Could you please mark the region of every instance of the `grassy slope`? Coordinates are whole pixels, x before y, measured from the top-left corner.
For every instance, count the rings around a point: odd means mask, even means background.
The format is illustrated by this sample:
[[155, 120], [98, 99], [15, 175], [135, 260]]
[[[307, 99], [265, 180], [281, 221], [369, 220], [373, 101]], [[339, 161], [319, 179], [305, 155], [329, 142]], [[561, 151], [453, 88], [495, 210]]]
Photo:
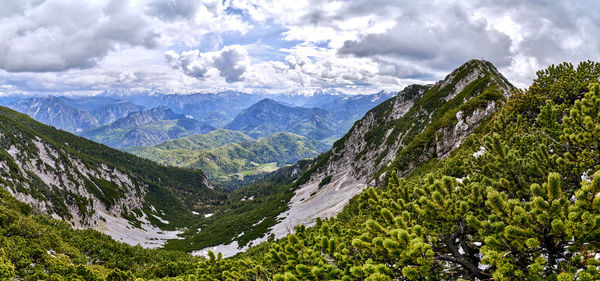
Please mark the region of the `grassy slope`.
[[147, 147], [135, 147], [125, 148], [124, 151], [131, 153], [156, 162], [162, 164], [174, 166], [186, 166], [181, 163], [186, 163], [191, 156], [196, 155], [194, 152], [198, 152], [215, 148], [234, 143], [254, 141], [254, 139], [241, 132], [227, 130], [225, 129], [219, 129], [205, 134], [201, 134], [188, 136], [177, 139], [167, 141], [155, 146]]
[[[27, 138], [39, 137], [45, 141], [81, 159], [87, 164], [98, 166], [103, 163], [119, 169], [124, 172], [134, 175], [149, 186], [149, 191], [146, 196], [146, 201], [165, 212], [167, 218], [171, 223], [168, 228], [186, 225], [192, 216], [188, 211], [200, 208], [211, 208], [225, 197], [224, 193], [218, 190], [209, 189], [205, 184], [205, 177], [202, 171], [161, 166], [153, 162], [111, 148], [37, 122], [26, 115], [18, 113], [7, 108], [0, 107], [0, 120], [7, 126], [12, 127], [21, 132]], [[153, 222], [160, 225], [159, 221]]]
[[[325, 144], [290, 133], [279, 133], [254, 141], [243, 141], [250, 138], [242, 133], [225, 130], [166, 142], [158, 146], [147, 148], [135, 148], [126, 150], [134, 154], [154, 160], [162, 164], [203, 170], [210, 178], [224, 180], [228, 178], [259, 174], [265, 171], [273, 171], [273, 166], [280, 167], [286, 164], [290, 164], [300, 159], [314, 157], [329, 147]], [[217, 146], [224, 143], [227, 145]]]
[[131, 128], [113, 128], [109, 125], [104, 126], [83, 132], [81, 135], [89, 139], [114, 147], [122, 147], [128, 145], [128, 141], [125, 136], [134, 129], [149, 132], [159, 135], [167, 135], [170, 137], [185, 136], [189, 134], [186, 129], [178, 124], [178, 120], [159, 120]]

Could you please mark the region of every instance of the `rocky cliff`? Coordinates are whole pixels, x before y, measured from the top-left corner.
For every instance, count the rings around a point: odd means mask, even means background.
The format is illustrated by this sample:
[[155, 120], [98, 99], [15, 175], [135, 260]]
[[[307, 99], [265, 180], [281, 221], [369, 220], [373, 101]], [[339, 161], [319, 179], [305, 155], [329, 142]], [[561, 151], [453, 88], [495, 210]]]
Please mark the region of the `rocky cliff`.
[[20, 100], [10, 105], [13, 109], [26, 114], [38, 121], [67, 131], [76, 132], [92, 128], [98, 126], [98, 122], [90, 113], [72, 106], [69, 102], [69, 98], [49, 96], [47, 97], [33, 97]]
[[401, 176], [415, 169], [419, 164], [432, 159], [445, 157], [479, 126], [485, 120], [495, 112], [506, 99], [514, 87], [487, 61], [471, 60], [452, 72], [444, 79], [432, 85], [416, 85], [408, 86], [395, 97], [390, 99], [371, 110], [360, 120], [356, 122], [352, 128], [343, 138], [336, 142], [326, 158], [314, 164], [314, 166], [297, 186], [288, 211], [279, 216], [280, 222], [272, 228], [271, 233], [280, 238], [289, 232], [298, 224], [312, 225], [317, 217], [331, 217], [341, 211], [351, 198], [358, 194], [368, 185], [377, 186], [384, 184], [385, 176], [390, 170], [396, 170]]

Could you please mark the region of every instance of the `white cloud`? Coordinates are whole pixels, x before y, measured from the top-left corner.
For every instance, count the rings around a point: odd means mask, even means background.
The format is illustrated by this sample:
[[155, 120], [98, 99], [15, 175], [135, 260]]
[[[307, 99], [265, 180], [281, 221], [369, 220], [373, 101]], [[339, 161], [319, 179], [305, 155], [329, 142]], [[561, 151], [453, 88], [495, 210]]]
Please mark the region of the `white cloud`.
[[229, 83], [238, 82], [244, 80], [243, 75], [246, 71], [249, 65], [249, 59], [247, 50], [239, 45], [231, 45], [225, 47], [219, 51], [200, 53], [198, 49], [183, 52], [178, 54], [172, 50], [165, 52], [165, 57], [167, 61], [173, 68], [181, 70], [187, 75], [195, 78], [202, 79], [206, 78], [207, 73], [212, 69], [218, 71], [218, 75], [222, 77]]
[[[387, 69], [401, 68], [396, 77], [404, 80], [420, 73], [422, 77], [442, 78], [444, 74], [471, 58], [482, 58], [492, 61], [518, 85], [525, 86], [533, 79], [536, 70], [565, 61], [576, 62], [589, 59], [600, 60], [600, 41], [596, 35], [600, 33], [600, 14], [592, 12], [600, 9], [600, 2], [580, 0], [572, 1], [522, 1], [518, 0], [461, 2], [455, 1], [402, 1], [368, 0], [336, 1], [325, 4], [321, 1], [312, 0], [294, 1], [259, 1], [233, 0], [232, 5], [243, 10], [255, 20], [266, 22], [271, 20], [288, 28], [283, 34], [286, 40], [297, 40], [303, 42], [328, 42], [328, 47], [339, 49], [342, 54], [350, 54], [380, 62], [388, 62]], [[404, 72], [410, 76], [402, 76]]]
[[358, 89], [398, 89], [409, 83], [426, 83], [437, 80], [468, 59], [481, 58], [492, 61], [513, 82], [521, 87], [528, 86], [536, 70], [565, 61], [600, 60], [600, 12], [600, 1], [523, 1], [517, 0], [461, 2], [455, 1], [407, 1], [373, 0], [330, 1], [304, 0], [286, 1], [264, 0], [150, 0], [108, 0], [86, 1], [64, 0], [4, 0], [0, 13], [0, 83], [26, 90], [97, 90], [117, 87], [122, 88], [166, 87], [192, 89], [214, 88], [259, 89], [274, 89], [334, 87]]
[[23, 13], [14, 14], [4, 18], [0, 22], [0, 67], [9, 71], [61, 71], [72, 68], [87, 68], [95, 66], [98, 60], [107, 55], [109, 51], [114, 50], [121, 46], [142, 46], [150, 48], [155, 46], [158, 35], [149, 28], [144, 18], [116, 2], [106, 3], [79, 1], [55, 1], [49, 0], [29, 9]]

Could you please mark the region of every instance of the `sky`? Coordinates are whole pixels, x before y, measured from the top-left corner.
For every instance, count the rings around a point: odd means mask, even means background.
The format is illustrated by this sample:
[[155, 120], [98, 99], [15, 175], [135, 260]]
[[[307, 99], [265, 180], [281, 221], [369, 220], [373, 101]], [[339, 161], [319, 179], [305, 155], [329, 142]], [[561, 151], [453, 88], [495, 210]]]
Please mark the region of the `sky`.
[[352, 93], [366, 93], [380, 90], [397, 91], [410, 84], [429, 83], [442, 79], [452, 70], [472, 58], [490, 60], [515, 85], [522, 88], [530, 84], [537, 70], [566, 61], [574, 63], [584, 60], [600, 61], [600, 0], [563, 1], [484, 0], [478, 1], [343, 0], [339, 1], [297, 0], [288, 1], [246, 0], [203, 1], [183, 0], [0, 0], [0, 94], [27, 92], [95, 93], [102, 91], [136, 91], [154, 89], [175, 92], [208, 92], [228, 89], [255, 92], [311, 91], [317, 89], [329, 89]]

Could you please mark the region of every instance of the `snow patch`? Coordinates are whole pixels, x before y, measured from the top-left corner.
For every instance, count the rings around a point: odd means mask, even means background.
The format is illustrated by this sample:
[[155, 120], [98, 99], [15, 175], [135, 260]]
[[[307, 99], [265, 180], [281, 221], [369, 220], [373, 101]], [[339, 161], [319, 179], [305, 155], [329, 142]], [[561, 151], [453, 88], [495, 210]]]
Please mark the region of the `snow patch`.
[[223, 244], [211, 247], [208, 247], [200, 250], [194, 251], [191, 254], [194, 256], [199, 256], [208, 257], [208, 252], [212, 250], [214, 254], [221, 253], [224, 258], [233, 256], [238, 253], [243, 252], [247, 250], [252, 246], [267, 241], [268, 237], [266, 235], [262, 237], [254, 240], [243, 247], [240, 247], [237, 241], [232, 242], [227, 244]]
[[208, 218], [214, 215], [214, 213], [207, 213], [209, 214], [204, 214], [204, 217], [207, 218]]
[[224, 244], [206, 248], [202, 249], [203, 250], [193, 251], [191, 254], [194, 256], [202, 256], [208, 259], [208, 255], [209, 251], [211, 251], [216, 254], [221, 253], [225, 258], [233, 256], [238, 253], [241, 252], [245, 251], [249, 248], [247, 244], [245, 247], [240, 248], [238, 242], [234, 241], [230, 243], [225, 245]]
[[252, 225], [252, 227], [254, 227], [262, 223], [266, 218], [262, 218], [262, 219]]
[[161, 222], [161, 223], [165, 224], [169, 224], [169, 221], [165, 220], [158, 216], [154, 216], [154, 218], [155, 218]]
[[591, 181], [591, 178], [589, 176], [587, 171], [585, 171], [581, 176], [581, 180], [584, 181]]
[[480, 149], [474, 153], [473, 152], [473, 157], [477, 158], [481, 156], [485, 153], [486, 150], [484, 146], [480, 146]]
[[117, 217], [102, 211], [103, 210], [96, 210], [102, 218], [98, 222], [97, 230], [110, 236], [115, 240], [121, 242], [131, 245], [139, 245], [145, 248], [156, 248], [161, 247], [170, 239], [180, 239], [179, 234], [184, 232], [180, 230], [170, 231], [164, 231], [150, 224], [147, 220], [145, 216], [140, 219], [143, 228], [129, 227], [124, 226], [130, 226], [130, 222], [122, 217]]

